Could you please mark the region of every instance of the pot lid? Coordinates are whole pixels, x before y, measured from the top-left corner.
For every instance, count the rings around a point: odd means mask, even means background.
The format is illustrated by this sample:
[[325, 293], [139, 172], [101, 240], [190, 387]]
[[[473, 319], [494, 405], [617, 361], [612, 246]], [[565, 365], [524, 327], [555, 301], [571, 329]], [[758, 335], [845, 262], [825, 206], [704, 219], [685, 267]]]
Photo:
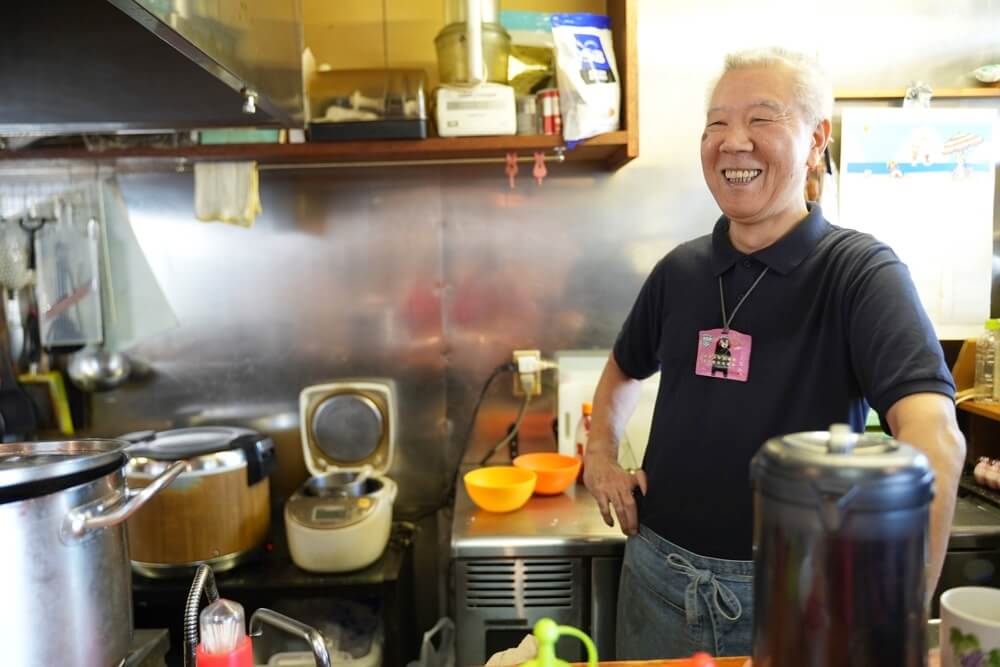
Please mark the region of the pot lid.
[[854, 433], [848, 425], [834, 424], [829, 430], [795, 433], [770, 439], [761, 447], [751, 463], [751, 477], [760, 490], [793, 502], [811, 505], [825, 497], [850, 495], [853, 507], [884, 510], [927, 504], [932, 496], [933, 475], [927, 457], [915, 448], [883, 435]]
[[344, 469], [358, 469], [370, 464], [377, 474], [384, 474], [391, 466], [395, 449], [396, 425], [393, 383], [388, 380], [371, 379], [335, 382], [307, 387], [300, 394], [300, 429], [305, 462], [311, 475], [321, 475]]
[[122, 439], [135, 444], [129, 447], [129, 455], [163, 461], [173, 461], [206, 455], [238, 448], [234, 446], [234, 441], [243, 436], [263, 436], [250, 429], [224, 426], [208, 426], [175, 429], [160, 432], [148, 431], [137, 432], [124, 435]]
[[88, 473], [114, 465], [121, 466], [125, 460], [124, 448], [127, 443], [120, 440], [100, 439], [81, 439], [66, 441], [24, 442], [0, 444], [0, 490], [7, 490], [13, 487], [69, 476]]

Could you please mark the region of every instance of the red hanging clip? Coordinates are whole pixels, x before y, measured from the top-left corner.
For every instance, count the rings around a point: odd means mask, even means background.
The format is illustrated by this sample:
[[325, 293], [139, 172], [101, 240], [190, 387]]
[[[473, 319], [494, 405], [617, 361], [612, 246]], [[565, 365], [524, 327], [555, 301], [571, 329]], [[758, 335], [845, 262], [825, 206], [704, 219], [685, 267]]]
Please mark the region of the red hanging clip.
[[548, 172], [545, 162], [545, 157], [543, 152], [534, 152], [534, 160], [533, 175], [538, 185], [541, 185]]
[[506, 155], [506, 161], [505, 172], [508, 178], [510, 189], [515, 189], [515, 177], [519, 171], [517, 155], [513, 152], [508, 152]]

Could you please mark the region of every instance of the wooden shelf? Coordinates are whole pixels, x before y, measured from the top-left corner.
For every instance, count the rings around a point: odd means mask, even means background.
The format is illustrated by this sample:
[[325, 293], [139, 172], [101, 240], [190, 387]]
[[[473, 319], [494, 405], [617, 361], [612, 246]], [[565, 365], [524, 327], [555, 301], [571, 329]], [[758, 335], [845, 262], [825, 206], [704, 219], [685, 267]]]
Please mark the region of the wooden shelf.
[[1000, 404], [991, 404], [981, 403], [970, 400], [962, 402], [958, 405], [958, 409], [973, 414], [989, 418], [996, 421], [1000, 421]]
[[[106, 161], [131, 160], [135, 159], [209, 161], [234, 160], [255, 160], [263, 164], [396, 162], [480, 158], [503, 158], [507, 152], [529, 155], [538, 151], [550, 153], [565, 145], [561, 137], [541, 135], [518, 136], [438, 138], [411, 140], [330, 142], [295, 144], [236, 144], [202, 145], [172, 148], [132, 148], [91, 151], [80, 149], [43, 148], [0, 152], [0, 160], [51, 159], [76, 159]], [[574, 149], [565, 151], [566, 160], [603, 162], [608, 169], [615, 169], [631, 159], [629, 152], [632, 139], [625, 130], [600, 135], [581, 142]]]
[[[503, 159], [508, 152], [516, 152], [523, 158], [540, 151], [550, 155], [565, 144], [560, 136], [517, 136], [508, 137], [429, 138], [424, 140], [359, 141], [297, 144], [235, 144], [162, 148], [138, 147], [92, 151], [81, 148], [43, 148], [0, 151], [0, 162], [16, 160], [75, 160], [111, 162], [141, 160], [188, 161], [254, 160], [264, 165], [328, 164], [339, 163], [343, 166], [383, 163], [404, 164], [421, 161]], [[619, 168], [638, 156], [638, 64], [637, 31], [638, 0], [600, 0], [611, 22], [621, 91], [620, 130], [593, 137], [564, 152], [566, 161], [586, 163], [612, 170]], [[592, 1], [580, 1], [580, 9], [594, 10]], [[420, 39], [420, 48], [430, 49], [431, 39]], [[441, 4], [432, 0], [423, 0], [425, 5], [438, 8]], [[324, 39], [324, 30], [317, 28], [316, 39]], [[517, 7], [537, 9], [531, 1]], [[362, 53], [356, 49], [350, 53]]]
[[[906, 91], [905, 87], [896, 89], [849, 89], [836, 91], [834, 96], [836, 100], [866, 100], [889, 99], [901, 99], [905, 97]], [[939, 98], [1000, 98], [1000, 86], [985, 86], [972, 88], [953, 88], [933, 89], [932, 101]]]

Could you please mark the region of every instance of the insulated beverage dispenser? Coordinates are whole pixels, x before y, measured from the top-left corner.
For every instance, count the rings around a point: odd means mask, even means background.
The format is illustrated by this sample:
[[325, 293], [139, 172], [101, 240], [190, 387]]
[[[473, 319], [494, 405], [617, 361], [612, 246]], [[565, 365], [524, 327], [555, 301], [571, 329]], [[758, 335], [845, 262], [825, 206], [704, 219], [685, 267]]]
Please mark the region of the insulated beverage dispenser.
[[925, 598], [929, 507], [933, 494], [933, 477], [927, 458], [915, 448], [880, 435], [857, 435], [846, 425], [833, 425], [829, 431], [797, 433], [768, 440], [752, 460], [751, 474], [754, 490], [754, 599], [753, 658], [755, 666], [925, 667], [927, 660]]

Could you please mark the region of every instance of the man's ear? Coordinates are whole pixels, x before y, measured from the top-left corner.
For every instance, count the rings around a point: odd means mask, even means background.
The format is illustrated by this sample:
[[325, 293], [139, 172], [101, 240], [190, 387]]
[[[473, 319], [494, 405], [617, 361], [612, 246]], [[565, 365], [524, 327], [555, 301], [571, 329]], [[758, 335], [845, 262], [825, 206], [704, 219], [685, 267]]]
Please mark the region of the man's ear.
[[810, 169], [814, 169], [822, 162], [825, 150], [829, 143], [831, 134], [831, 122], [829, 118], [822, 118], [816, 125], [811, 134], [812, 144], [807, 159], [807, 164]]

